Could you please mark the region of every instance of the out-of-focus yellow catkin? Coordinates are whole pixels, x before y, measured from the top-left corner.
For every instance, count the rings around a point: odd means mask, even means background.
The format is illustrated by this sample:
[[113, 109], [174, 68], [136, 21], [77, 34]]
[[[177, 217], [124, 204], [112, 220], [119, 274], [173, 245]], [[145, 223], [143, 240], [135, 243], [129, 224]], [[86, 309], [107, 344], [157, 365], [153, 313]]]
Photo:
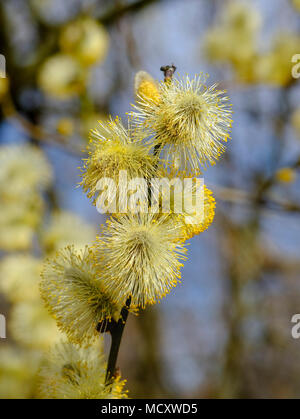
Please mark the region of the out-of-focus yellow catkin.
[[71, 56], [59, 53], [48, 58], [41, 68], [38, 77], [38, 83], [41, 89], [46, 93], [60, 99], [65, 99], [71, 97], [80, 93], [84, 86], [84, 75], [79, 63]]
[[109, 38], [106, 29], [98, 22], [90, 18], [82, 18], [70, 23], [64, 28], [60, 36], [60, 45], [62, 50], [67, 53], [72, 55], [84, 65], [88, 66], [105, 59], [109, 45]]
[[20, 194], [25, 195], [33, 191], [41, 189], [42, 190], [46, 189], [51, 184], [53, 177], [53, 173], [52, 168], [42, 150], [34, 146], [26, 144], [21, 145], [6, 145], [1, 147], [0, 152], [0, 165], [1, 169], [0, 174], [0, 190], [10, 189], [10, 195], [14, 194], [19, 196]]
[[296, 171], [291, 168], [287, 167], [279, 169], [276, 173], [276, 178], [279, 182], [284, 183], [291, 183], [295, 181], [296, 177]]
[[261, 16], [257, 9], [250, 4], [246, 4], [238, 0], [230, 0], [225, 6], [225, 10], [222, 14], [221, 19], [222, 25], [235, 31], [249, 34], [254, 33], [261, 27]]
[[[259, 50], [259, 46], [257, 42], [257, 37], [258, 31], [261, 25], [261, 17], [256, 9], [239, 1], [233, 0], [226, 4], [219, 25], [208, 30], [205, 39], [205, 48], [208, 58], [213, 62], [228, 63], [233, 70], [235, 77], [239, 82], [246, 83], [262, 83], [277, 87], [282, 87], [287, 86], [295, 81], [292, 74], [292, 57], [299, 52], [300, 39], [299, 35], [287, 32], [278, 34], [274, 39], [270, 49], [262, 54]], [[300, 0], [295, 0], [295, 8]]]
[[0, 187], [0, 201], [1, 205], [0, 218], [0, 249], [8, 251], [27, 250], [31, 247], [36, 227], [41, 223], [42, 219], [44, 206], [41, 196], [33, 191], [27, 195], [21, 194], [15, 196], [6, 184], [7, 190], [2, 191]]
[[35, 395], [35, 388], [37, 384], [37, 374], [40, 366], [41, 358], [41, 351], [36, 351], [28, 350], [18, 347], [12, 343], [10, 344], [1, 341], [0, 350], [0, 399], [25, 399], [33, 398]]
[[49, 314], [43, 304], [42, 300], [39, 298], [34, 301], [25, 301], [14, 305], [11, 311], [9, 322], [9, 329], [14, 340], [20, 344], [26, 346], [27, 348], [39, 350], [46, 350], [59, 340], [61, 335], [54, 320]]
[[0, 249], [7, 251], [25, 251], [31, 249], [32, 244], [34, 235], [34, 231], [32, 227], [25, 225], [14, 223], [7, 224], [6, 220], [3, 226], [0, 221]]
[[41, 238], [41, 242], [45, 250], [49, 254], [55, 254], [60, 249], [69, 245], [73, 245], [76, 250], [84, 248], [87, 244], [91, 244], [94, 240], [96, 233], [95, 227], [87, 222], [79, 216], [69, 211], [61, 211], [53, 214], [49, 222], [42, 231]]
[[40, 274], [42, 267], [42, 261], [29, 255], [17, 254], [10, 254], [1, 259], [0, 264], [0, 290], [10, 302], [15, 303], [27, 301], [33, 301], [39, 299], [39, 292], [38, 285], [40, 278]]
[[240, 1], [232, 0], [225, 4], [220, 17], [218, 24], [209, 29], [205, 36], [204, 42], [204, 46], [207, 57], [212, 62], [229, 63], [234, 70], [236, 78], [243, 83], [253, 82], [253, 66], [255, 65], [256, 49], [256, 36], [261, 24], [261, 17], [257, 10], [252, 5], [241, 3]]
[[106, 123], [109, 119], [109, 118], [106, 114], [98, 112], [88, 112], [81, 115], [80, 124], [80, 132], [83, 138], [87, 140], [88, 140], [91, 130], [95, 129], [96, 126], [98, 128], [97, 129], [101, 131], [101, 123]]
[[0, 101], [5, 98], [6, 95], [8, 91], [9, 87], [9, 80], [6, 76], [6, 78], [0, 78]]
[[0, 248], [7, 251], [22, 250], [28, 250], [31, 246], [34, 234], [34, 230], [41, 221], [43, 215], [44, 203], [40, 193], [44, 190], [51, 184], [53, 177], [52, 169], [47, 160], [42, 150], [30, 145], [6, 145], [1, 147], [0, 152], [0, 205], [1, 209], [0, 214]]
[[135, 75], [135, 79], [134, 86], [137, 97], [141, 96], [142, 97], [146, 100], [150, 100], [157, 103], [160, 99], [160, 96], [157, 82], [156, 82], [150, 74], [144, 71], [140, 71]]
[[300, 12], [300, 0], [292, 0], [292, 4], [297, 11]]
[[276, 87], [281, 87], [286, 86], [295, 81], [292, 74], [292, 70], [293, 64], [291, 60], [293, 56], [299, 52], [300, 38], [298, 35], [289, 33], [282, 33], [275, 38], [270, 51], [262, 55], [257, 57], [254, 69], [257, 82], [269, 84]]
[[73, 134], [74, 130], [74, 121], [70, 118], [64, 117], [66, 118], [61, 118], [58, 122], [56, 128], [58, 133], [64, 136], [70, 136]]

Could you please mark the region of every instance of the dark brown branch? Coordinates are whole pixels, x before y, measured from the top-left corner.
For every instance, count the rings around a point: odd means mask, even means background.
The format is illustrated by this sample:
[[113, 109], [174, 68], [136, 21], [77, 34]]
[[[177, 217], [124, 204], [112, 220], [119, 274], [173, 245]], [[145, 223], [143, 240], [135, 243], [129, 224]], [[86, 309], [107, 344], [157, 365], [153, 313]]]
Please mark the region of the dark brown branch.
[[146, 6], [157, 2], [160, 0], [140, 0], [133, 3], [117, 6], [114, 7], [105, 14], [104, 15], [99, 17], [99, 20], [104, 24], [110, 24], [122, 17], [124, 15], [128, 13], [138, 12], [140, 10]]
[[116, 369], [116, 365], [118, 354], [123, 333], [125, 325], [127, 320], [129, 307], [131, 302], [131, 298], [128, 298], [126, 302], [126, 306], [123, 307], [121, 311], [120, 318], [117, 322], [110, 322], [109, 331], [111, 335], [111, 347], [107, 366], [106, 377], [105, 381], [109, 385], [111, 381], [115, 374]]

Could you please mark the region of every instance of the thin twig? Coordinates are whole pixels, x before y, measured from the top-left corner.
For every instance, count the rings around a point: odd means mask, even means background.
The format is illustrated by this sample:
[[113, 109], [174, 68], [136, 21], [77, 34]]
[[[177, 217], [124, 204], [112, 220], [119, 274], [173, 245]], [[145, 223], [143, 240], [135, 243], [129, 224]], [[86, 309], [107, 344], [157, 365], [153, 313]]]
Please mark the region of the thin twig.
[[137, 12], [143, 8], [151, 4], [158, 2], [158, 0], [140, 0], [135, 2], [124, 5], [116, 6], [111, 9], [100, 17], [99, 20], [105, 25], [113, 23], [124, 15], [128, 13], [132, 13]]
[[2, 109], [4, 117], [8, 119], [17, 125], [20, 125], [23, 130], [28, 134], [30, 138], [59, 148], [65, 152], [74, 156], [79, 157], [83, 157], [82, 147], [77, 147], [71, 146], [66, 142], [66, 138], [57, 134], [48, 132], [42, 127], [33, 123], [23, 116], [18, 112], [14, 105], [11, 97], [8, 94], [5, 101], [2, 105]]
[[262, 197], [258, 199], [257, 194], [252, 194], [249, 192], [235, 188], [213, 185], [212, 187], [219, 199], [223, 201], [235, 203], [243, 205], [251, 205], [255, 204], [259, 206], [264, 207], [271, 210], [278, 211], [292, 212], [293, 213], [300, 214], [300, 204], [282, 199], [280, 197], [273, 195], [270, 198]]

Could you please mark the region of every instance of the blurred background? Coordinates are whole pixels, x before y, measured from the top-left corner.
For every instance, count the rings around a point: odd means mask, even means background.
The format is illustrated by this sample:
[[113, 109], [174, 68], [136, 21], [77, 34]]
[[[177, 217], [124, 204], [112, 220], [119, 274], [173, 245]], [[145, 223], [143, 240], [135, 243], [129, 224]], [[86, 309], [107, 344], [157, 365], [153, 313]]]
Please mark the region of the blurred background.
[[145, 70], [157, 79], [163, 79], [159, 66], [174, 63], [181, 74], [210, 73], [210, 84], [217, 82], [227, 90], [233, 104], [234, 118], [232, 137], [220, 162], [205, 172], [204, 179], [217, 201], [215, 221], [208, 230], [190, 241], [189, 258], [183, 270], [183, 280], [162, 303], [144, 311], [139, 317], [129, 316], [118, 362], [132, 398], [207, 397], [255, 398], [259, 397], [294, 398], [300, 396], [300, 340], [291, 338], [292, 316], [300, 311], [300, 83], [292, 75], [292, 56], [300, 53], [300, 0], [73, 0], [0, 0], [0, 53], [6, 57], [6, 78], [0, 78], [0, 311], [6, 317], [6, 339], [0, 339], [0, 398], [36, 398], [36, 374], [44, 350], [57, 339], [58, 334], [54, 320], [49, 317], [40, 299], [37, 286], [42, 261], [62, 246], [73, 243], [80, 247], [93, 241], [103, 219], [78, 187], [80, 165], [89, 130], [109, 115], [125, 117], [134, 99], [133, 82], [136, 71]]

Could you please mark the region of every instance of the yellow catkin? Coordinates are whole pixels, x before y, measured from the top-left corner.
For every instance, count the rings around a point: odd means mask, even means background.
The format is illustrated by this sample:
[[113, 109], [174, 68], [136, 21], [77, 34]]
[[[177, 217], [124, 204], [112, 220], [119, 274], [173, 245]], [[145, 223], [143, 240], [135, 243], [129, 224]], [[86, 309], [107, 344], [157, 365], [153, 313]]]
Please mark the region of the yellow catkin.
[[61, 399], [124, 399], [128, 397], [127, 392], [124, 388], [126, 381], [121, 379], [120, 376], [112, 378], [110, 385], [105, 385], [105, 378], [106, 364], [104, 360], [102, 342], [98, 342], [88, 347], [81, 347], [68, 342], [62, 341], [61, 343], [52, 348], [43, 364], [39, 374], [39, 383], [38, 394], [40, 398]]
[[98, 238], [95, 246], [97, 261], [102, 277], [105, 291], [117, 302], [123, 305], [130, 296], [132, 304], [143, 308], [147, 305], [156, 303], [176, 285], [180, 276], [181, 261], [186, 259], [184, 255], [187, 250], [178, 239], [180, 231], [167, 216], [158, 218], [153, 214], [129, 214], [115, 220], [111, 220], [102, 231]]
[[200, 74], [191, 79], [187, 76], [179, 78], [174, 78], [168, 83], [159, 83], [159, 91], [160, 101], [156, 102], [142, 96], [138, 97], [137, 102], [133, 106], [135, 110], [131, 115], [135, 125], [140, 129], [147, 132], [152, 137], [153, 145], [159, 146], [162, 152], [162, 156], [167, 163], [194, 175], [200, 173], [202, 167], [219, 159], [220, 154], [225, 150], [224, 144], [228, 140], [232, 122], [231, 116], [232, 112], [231, 107], [223, 91], [217, 90], [215, 85], [209, 87], [205, 86], [206, 76]]
[[158, 103], [160, 99], [160, 96], [157, 82], [153, 79], [151, 75], [144, 71], [141, 71], [136, 74], [135, 79], [135, 92], [138, 97], [142, 97], [146, 100], [149, 100]]
[[296, 171], [291, 168], [290, 168], [287, 167], [279, 169], [276, 173], [276, 178], [279, 182], [286, 183], [291, 183], [295, 181], [296, 175]]
[[182, 222], [183, 236], [185, 239], [189, 239], [196, 235], [200, 234], [204, 231], [210, 226], [213, 221], [215, 213], [215, 200], [213, 196], [211, 191], [204, 185], [204, 197], [203, 214], [200, 216], [181, 216], [180, 222]]
[[74, 124], [72, 119], [68, 118], [62, 118], [58, 121], [57, 126], [57, 132], [62, 135], [65, 136], [70, 136], [73, 134], [74, 130]]
[[100, 322], [104, 322], [114, 317], [118, 318], [121, 308], [113, 302], [109, 295], [104, 292], [104, 288], [99, 271], [97, 272], [94, 266], [94, 259], [92, 250], [87, 247], [81, 252], [75, 251], [74, 247], [70, 246], [59, 251], [55, 257], [48, 260], [42, 272], [42, 280], [40, 284], [41, 295], [50, 313], [56, 320], [57, 324], [61, 331], [65, 332], [70, 340], [76, 343], [85, 344], [89, 341], [93, 340], [97, 335], [97, 327]]
[[[99, 180], [104, 178], [111, 178], [115, 183], [119, 193], [119, 200], [125, 200], [126, 191], [119, 180], [121, 171], [125, 171], [128, 182], [132, 179], [137, 178], [150, 178], [156, 176], [156, 167], [157, 157], [150, 153], [151, 146], [144, 141], [145, 137], [131, 128], [130, 123], [127, 129], [120, 119], [116, 118], [105, 123], [99, 123], [99, 127], [91, 131], [90, 138], [90, 143], [87, 148], [88, 154], [88, 158], [84, 160], [84, 164], [82, 170], [82, 180], [81, 185], [89, 198], [95, 198], [98, 193], [97, 185]], [[115, 198], [115, 194], [107, 196], [108, 202], [113, 202]], [[144, 199], [147, 200], [147, 190], [144, 194]]]

